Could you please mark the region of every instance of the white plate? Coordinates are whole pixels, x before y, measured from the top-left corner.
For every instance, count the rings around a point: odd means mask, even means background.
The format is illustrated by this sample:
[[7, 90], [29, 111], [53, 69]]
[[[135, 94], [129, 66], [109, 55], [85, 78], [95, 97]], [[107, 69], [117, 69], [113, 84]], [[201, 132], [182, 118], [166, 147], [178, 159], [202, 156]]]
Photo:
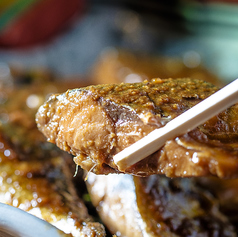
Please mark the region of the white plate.
[[65, 237], [69, 236], [47, 222], [36, 217], [24, 211], [6, 204], [0, 203], [0, 236], [3, 237]]

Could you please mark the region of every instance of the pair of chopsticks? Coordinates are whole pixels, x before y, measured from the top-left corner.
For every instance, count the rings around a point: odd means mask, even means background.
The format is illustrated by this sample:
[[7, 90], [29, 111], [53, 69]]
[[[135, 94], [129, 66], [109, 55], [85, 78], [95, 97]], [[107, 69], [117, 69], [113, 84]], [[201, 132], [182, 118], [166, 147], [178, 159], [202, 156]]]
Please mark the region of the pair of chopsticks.
[[129, 167], [136, 163], [160, 149], [164, 145], [167, 140], [172, 139], [178, 136], [186, 133], [194, 129], [198, 126], [202, 124], [211, 118], [237, 102], [238, 102], [238, 78], [232, 82], [207, 98], [182, 114], [175, 118], [169, 122], [163, 127], [155, 130], [150, 133], [138, 141], [120, 152], [113, 157], [115, 163], [121, 171], [125, 171]]

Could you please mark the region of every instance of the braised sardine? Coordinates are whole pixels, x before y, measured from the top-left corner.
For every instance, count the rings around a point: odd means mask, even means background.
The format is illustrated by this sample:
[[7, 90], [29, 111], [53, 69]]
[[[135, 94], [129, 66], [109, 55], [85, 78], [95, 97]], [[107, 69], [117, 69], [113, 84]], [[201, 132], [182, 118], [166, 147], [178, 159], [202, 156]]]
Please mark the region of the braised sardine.
[[194, 79], [182, 78], [180, 79], [154, 79], [149, 82], [126, 84], [127, 83], [91, 86], [70, 90], [62, 94], [54, 94], [39, 109], [36, 116], [36, 120], [38, 127], [47, 138], [49, 142], [55, 143], [58, 147], [74, 155], [74, 161], [84, 169], [98, 174], [119, 173], [126, 173], [141, 176], [156, 174], [164, 174], [169, 177], [184, 177], [213, 175], [222, 178], [229, 178], [238, 177], [238, 103], [231, 107], [190, 132], [183, 135], [167, 141], [164, 146], [155, 153], [125, 170], [120, 170], [113, 161], [113, 156], [152, 131], [165, 125], [171, 120], [220, 89], [210, 83]]

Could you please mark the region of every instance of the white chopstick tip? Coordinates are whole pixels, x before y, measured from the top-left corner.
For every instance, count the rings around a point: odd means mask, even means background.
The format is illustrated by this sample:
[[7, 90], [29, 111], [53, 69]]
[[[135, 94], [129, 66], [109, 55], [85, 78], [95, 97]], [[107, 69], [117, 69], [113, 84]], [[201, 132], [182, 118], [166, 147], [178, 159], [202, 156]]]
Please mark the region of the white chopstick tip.
[[117, 166], [119, 170], [119, 171], [124, 172], [125, 172], [126, 169], [132, 165], [134, 165], [132, 164], [134, 163], [130, 164], [129, 159], [129, 157], [125, 156], [125, 157], [120, 155], [120, 154], [119, 152], [117, 156], [116, 154], [113, 158], [114, 162]]
[[[120, 171], [124, 171], [129, 167], [142, 160], [142, 157], [145, 158], [152, 154], [155, 147], [156, 147], [156, 151], [160, 149], [165, 143], [171, 135], [168, 131], [166, 126], [156, 129], [151, 132], [147, 135], [128, 147], [123, 150], [115, 155], [113, 158], [115, 163]], [[158, 138], [159, 136], [160, 140], [158, 142]]]

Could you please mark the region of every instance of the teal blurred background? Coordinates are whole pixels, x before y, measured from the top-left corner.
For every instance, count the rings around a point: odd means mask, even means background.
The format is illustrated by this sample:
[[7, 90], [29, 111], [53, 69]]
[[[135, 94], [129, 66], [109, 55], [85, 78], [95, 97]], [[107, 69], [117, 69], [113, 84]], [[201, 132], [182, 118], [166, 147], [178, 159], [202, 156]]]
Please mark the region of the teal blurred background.
[[[0, 65], [8, 65], [30, 69], [34, 67], [40, 67], [48, 69], [60, 77], [77, 77], [81, 80], [91, 73], [92, 68], [100, 57], [110, 49], [118, 49], [150, 56], [175, 58], [182, 61], [185, 67], [196, 69], [198, 65], [203, 67], [226, 83], [238, 77], [238, 7], [235, 2], [177, 1], [115, 1], [101, 1], [97, 0], [87, 1], [74, 1], [60, 0], [61, 5], [52, 0], [19, 0], [28, 6], [17, 12], [9, 11], [11, 0], [2, 5], [0, 20], [1, 31], [0, 38]], [[31, 16], [30, 11], [33, 11], [36, 19], [32, 20], [30, 25], [25, 18], [25, 24], [23, 15]], [[6, 15], [6, 9], [13, 15], [7, 19], [1, 16]], [[11, 32], [6, 35], [6, 29]]]

